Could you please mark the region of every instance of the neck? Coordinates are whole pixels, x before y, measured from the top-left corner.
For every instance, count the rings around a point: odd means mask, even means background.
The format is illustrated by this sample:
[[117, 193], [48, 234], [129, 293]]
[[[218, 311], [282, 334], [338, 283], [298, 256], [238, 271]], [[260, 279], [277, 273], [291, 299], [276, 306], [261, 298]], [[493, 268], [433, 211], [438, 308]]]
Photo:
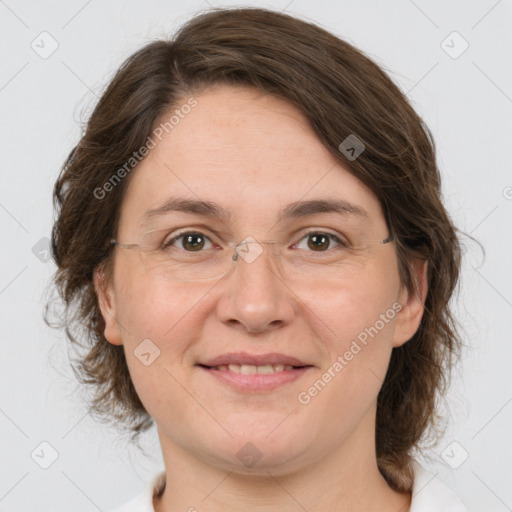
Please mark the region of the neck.
[[359, 429], [358, 434], [327, 454], [293, 469], [282, 465], [260, 467], [251, 474], [231, 468], [221, 468], [192, 455], [177, 445], [159, 431], [166, 470], [166, 485], [162, 496], [154, 500], [155, 512], [187, 511], [232, 512], [242, 509], [247, 512], [265, 512], [306, 510], [312, 512], [329, 510], [357, 512], [366, 512], [376, 510], [380, 512], [409, 512], [411, 500], [410, 493], [402, 494], [391, 489], [377, 467], [373, 426], [370, 422], [365, 436]]

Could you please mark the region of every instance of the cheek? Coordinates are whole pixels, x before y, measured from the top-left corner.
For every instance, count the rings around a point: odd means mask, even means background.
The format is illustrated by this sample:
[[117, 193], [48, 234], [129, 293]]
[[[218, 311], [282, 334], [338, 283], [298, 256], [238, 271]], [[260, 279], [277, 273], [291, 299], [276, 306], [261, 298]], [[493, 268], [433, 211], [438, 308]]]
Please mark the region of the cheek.
[[394, 318], [395, 313], [392, 307], [398, 295], [398, 272], [392, 261], [372, 262], [365, 266], [364, 270], [358, 271], [357, 276], [324, 284], [315, 290], [305, 291], [303, 295], [305, 303], [318, 319], [318, 324], [329, 341], [329, 345], [337, 350], [343, 350], [350, 341], [373, 326], [377, 322], [377, 330], [382, 332], [382, 337], [387, 337], [392, 330], [389, 322], [382, 323], [380, 317], [388, 312], [388, 317]]
[[330, 415], [339, 422], [348, 410], [353, 411], [356, 417], [364, 412], [375, 400], [385, 377], [392, 349], [392, 341], [396, 314], [399, 307], [396, 302], [398, 277], [388, 266], [369, 266], [364, 273], [358, 276], [357, 282], [346, 282], [341, 285], [331, 284], [313, 297], [307, 305], [321, 321], [316, 322], [323, 334], [322, 340], [326, 354], [322, 367], [322, 372], [319, 381], [309, 383], [316, 388], [312, 390], [317, 407], [331, 411]]
[[186, 327], [189, 331], [194, 322], [190, 320], [194, 315], [194, 307], [205, 292], [192, 285], [169, 282], [145, 275], [133, 265], [120, 265], [117, 272], [116, 281], [116, 293], [117, 315], [119, 321], [125, 329], [123, 333], [123, 343], [137, 343], [146, 338], [154, 340], [162, 351], [166, 345], [165, 341], [173, 337], [173, 333], [178, 332]]
[[156, 419], [166, 416], [165, 410], [187, 407], [188, 403], [179, 382], [183, 381], [182, 368], [186, 359], [187, 351], [199, 337], [201, 322], [193, 320], [198, 312], [198, 303], [204, 295], [197, 287], [166, 282], [131, 272], [124, 273], [122, 282], [120, 273], [116, 290], [119, 322], [122, 326], [122, 339], [128, 368], [136, 391], [149, 414]]
[[[311, 418], [319, 418], [322, 430], [327, 438], [331, 435], [341, 440], [348, 436], [376, 405], [376, 401], [386, 375], [392, 348], [392, 340], [395, 310], [390, 307], [382, 309], [379, 300], [374, 298], [360, 302], [354, 301], [354, 296], [347, 294], [338, 301], [340, 308], [334, 328], [337, 336], [331, 336], [325, 346], [327, 354], [321, 369], [310, 382], [306, 382], [298, 398], [301, 404], [306, 403], [305, 407], [310, 408], [308, 413]], [[383, 313], [385, 320], [380, 317]]]

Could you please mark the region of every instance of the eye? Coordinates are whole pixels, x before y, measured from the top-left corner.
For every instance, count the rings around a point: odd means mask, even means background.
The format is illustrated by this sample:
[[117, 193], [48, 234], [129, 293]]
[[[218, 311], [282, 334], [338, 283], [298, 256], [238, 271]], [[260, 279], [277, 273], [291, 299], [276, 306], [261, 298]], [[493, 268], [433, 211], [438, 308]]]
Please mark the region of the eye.
[[166, 249], [171, 246], [174, 246], [175, 242], [181, 239], [180, 248], [188, 252], [200, 252], [204, 248], [207, 242], [212, 243], [210, 239], [202, 233], [193, 231], [188, 231], [174, 236], [169, 239], [166, 239], [162, 244], [162, 248]]
[[330, 249], [331, 241], [334, 240], [339, 246], [346, 247], [348, 246], [339, 238], [333, 234], [320, 231], [311, 231], [305, 235], [296, 245], [300, 244], [303, 240], [307, 239], [307, 248], [311, 249], [315, 252], [326, 252], [326, 250]]

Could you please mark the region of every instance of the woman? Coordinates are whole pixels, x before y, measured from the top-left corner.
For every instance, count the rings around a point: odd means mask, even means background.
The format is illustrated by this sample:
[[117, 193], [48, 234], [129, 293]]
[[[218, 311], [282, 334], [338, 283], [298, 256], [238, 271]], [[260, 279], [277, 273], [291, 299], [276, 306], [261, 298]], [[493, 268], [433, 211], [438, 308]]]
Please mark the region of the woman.
[[431, 134], [400, 91], [377, 65], [350, 45], [311, 23], [260, 8], [209, 11], [190, 20], [171, 41], [159, 41], [142, 48], [123, 64], [96, 106], [84, 135], [70, 155], [54, 190], [59, 213], [53, 230], [53, 253], [59, 269], [55, 278], [68, 309], [67, 327], [70, 339], [89, 343], [76, 370], [96, 392], [92, 410], [129, 426], [135, 436], [156, 423], [166, 470], [152, 479], [145, 492], [119, 511], [239, 510], [463, 511], [461, 500], [413, 460], [419, 442], [436, 428], [435, 400], [446, 388], [449, 365], [459, 352], [460, 340], [448, 303], [458, 281], [461, 251], [455, 228], [440, 199], [440, 181]]

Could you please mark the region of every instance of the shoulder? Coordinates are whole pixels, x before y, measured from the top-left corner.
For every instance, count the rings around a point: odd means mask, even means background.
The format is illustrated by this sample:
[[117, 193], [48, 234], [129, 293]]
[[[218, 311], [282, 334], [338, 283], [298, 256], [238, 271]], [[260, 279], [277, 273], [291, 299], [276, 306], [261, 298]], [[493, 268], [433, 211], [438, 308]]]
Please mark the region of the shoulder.
[[423, 468], [417, 461], [413, 461], [414, 480], [412, 492], [412, 499], [410, 512], [431, 512], [434, 510], [437, 512], [468, 512], [468, 510], [457, 495], [437, 478], [437, 476]]
[[165, 485], [165, 472], [160, 472], [162, 473], [155, 474], [145, 486], [143, 491], [137, 496], [125, 504], [110, 512], [154, 512], [153, 501], [153, 496], [160, 493], [163, 489]]

